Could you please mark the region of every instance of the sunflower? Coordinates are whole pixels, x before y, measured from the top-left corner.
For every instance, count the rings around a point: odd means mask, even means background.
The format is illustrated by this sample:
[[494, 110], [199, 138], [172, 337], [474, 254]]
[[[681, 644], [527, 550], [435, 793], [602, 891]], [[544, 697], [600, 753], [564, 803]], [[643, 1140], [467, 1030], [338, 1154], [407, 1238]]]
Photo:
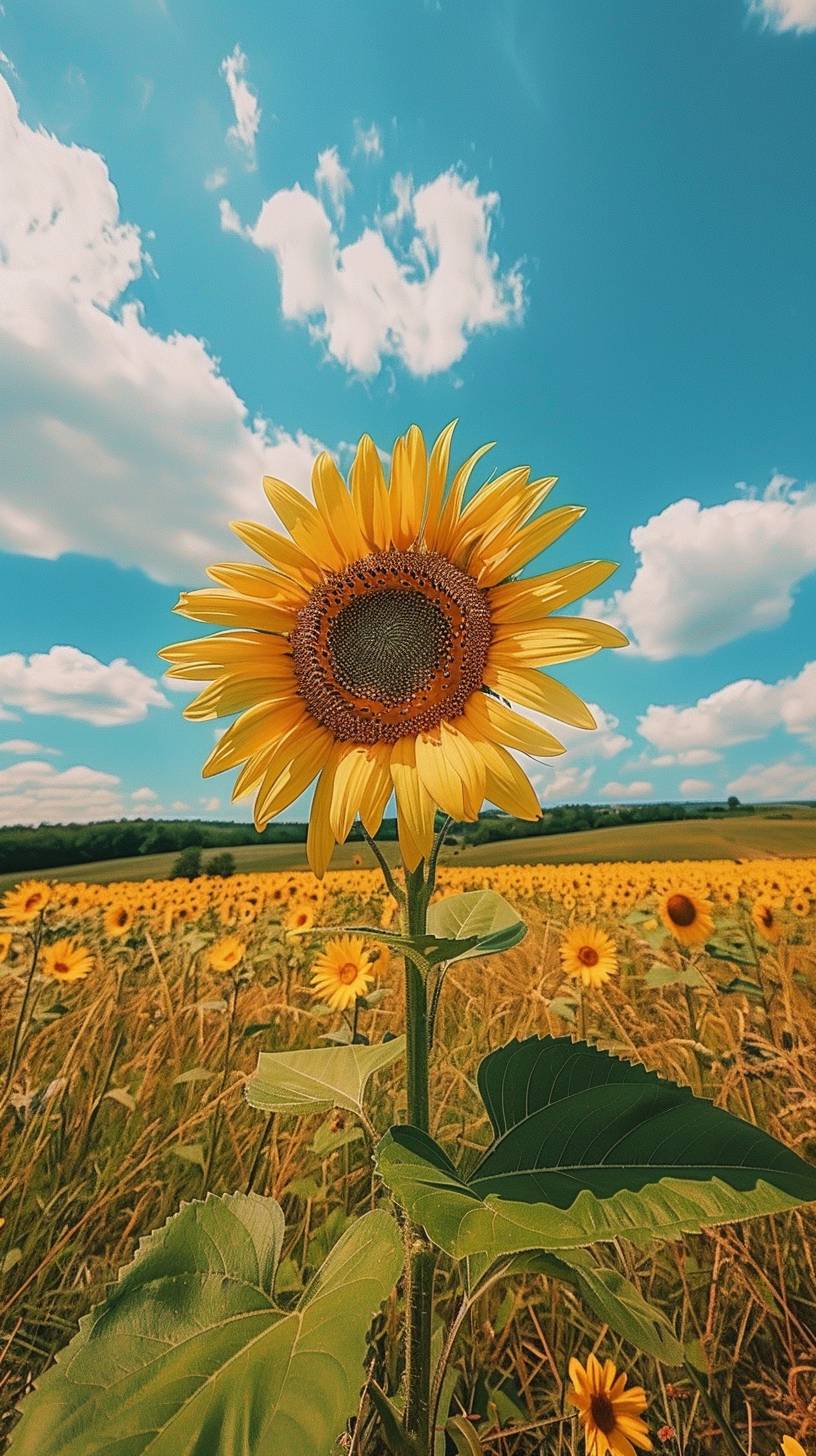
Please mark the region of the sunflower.
[[670, 889], [661, 899], [659, 911], [664, 926], [682, 944], [688, 946], [704, 943], [713, 931], [713, 914], [711, 902], [688, 887]]
[[103, 923], [105, 934], [110, 938], [119, 938], [124, 936], [132, 926], [134, 917], [131, 909], [123, 901], [116, 901], [107, 908], [105, 913]]
[[584, 1430], [586, 1450], [592, 1456], [606, 1456], [607, 1451], [616, 1456], [634, 1456], [634, 1446], [649, 1452], [652, 1448], [645, 1424], [639, 1417], [648, 1404], [643, 1387], [636, 1386], [626, 1389], [627, 1377], [625, 1373], [618, 1374], [613, 1362], [607, 1358], [602, 1367], [594, 1354], [590, 1354], [585, 1368], [575, 1356], [569, 1362], [569, 1375], [573, 1388], [568, 1394], [569, 1401], [578, 1408]]
[[215, 942], [210, 948], [207, 959], [210, 969], [219, 972], [228, 972], [234, 970], [240, 963], [244, 957], [245, 949], [244, 943], [237, 937], [228, 935]]
[[552, 615], [608, 578], [615, 563], [592, 560], [520, 581], [516, 575], [581, 517], [584, 509], [568, 505], [536, 515], [556, 481], [552, 476], [530, 481], [527, 467], [508, 469], [464, 501], [471, 474], [489, 446], [478, 449], [447, 482], [453, 425], [446, 427], [427, 456], [422, 432], [414, 425], [394, 445], [388, 484], [372, 438], [361, 437], [347, 484], [326, 451], [317, 456], [312, 475], [314, 502], [280, 479], [265, 478], [265, 494], [288, 534], [244, 520], [232, 524], [237, 536], [268, 564], [224, 563], [209, 569], [215, 588], [181, 594], [176, 611], [224, 631], [163, 649], [171, 677], [209, 683], [184, 711], [194, 721], [238, 713], [204, 765], [205, 777], [241, 765], [233, 797], [255, 794], [255, 824], [260, 831], [317, 779], [307, 841], [309, 864], [322, 877], [336, 843], [345, 841], [358, 812], [368, 834], [376, 834], [393, 791], [403, 863], [412, 870], [431, 849], [436, 807], [457, 820], [475, 820], [485, 799], [526, 820], [540, 817], [538, 796], [510, 750], [552, 756], [564, 751], [558, 739], [504, 701], [582, 728], [596, 727], [589, 709], [571, 690], [538, 670], [626, 643], [618, 629], [586, 618]]
[[298, 903], [292, 905], [286, 913], [284, 921], [286, 930], [296, 930], [301, 931], [309, 929], [314, 923], [315, 915], [313, 906], [305, 903]]
[[0, 914], [6, 918], [21, 922], [32, 920], [47, 906], [51, 898], [51, 888], [46, 884], [35, 881], [25, 881], [6, 892]]
[[617, 973], [618, 963], [615, 943], [609, 935], [592, 925], [578, 925], [569, 930], [562, 939], [560, 950], [563, 968], [566, 974], [581, 981], [585, 988], [598, 988]]
[[790, 904], [790, 911], [798, 918], [806, 918], [810, 915], [811, 909], [811, 904], [807, 895], [800, 891], [792, 897]]
[[87, 947], [69, 938], [60, 938], [42, 950], [41, 968], [45, 974], [59, 981], [70, 982], [84, 978], [93, 969], [94, 959], [92, 951]]
[[11, 947], [13, 937], [10, 932], [0, 932], [0, 964], [4, 963], [8, 956], [9, 951]]
[[754, 902], [751, 913], [753, 923], [765, 941], [771, 944], [776, 944], [781, 937], [782, 929], [776, 907], [769, 898], [763, 897]]
[[365, 995], [373, 979], [369, 952], [362, 938], [355, 935], [345, 935], [327, 941], [322, 952], [312, 965], [312, 995], [326, 1002], [331, 1009], [343, 1010], [354, 1004], [357, 997]]

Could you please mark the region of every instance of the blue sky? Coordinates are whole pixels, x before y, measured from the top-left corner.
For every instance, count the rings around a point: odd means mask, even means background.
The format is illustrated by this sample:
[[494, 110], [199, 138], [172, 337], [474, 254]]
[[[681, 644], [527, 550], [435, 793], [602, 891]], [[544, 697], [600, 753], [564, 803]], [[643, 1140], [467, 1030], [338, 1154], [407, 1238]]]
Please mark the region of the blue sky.
[[598, 734], [568, 734], [568, 756], [534, 771], [544, 802], [695, 797], [816, 798], [816, 652], [816, 441], [813, 433], [816, 193], [816, 0], [645, 0], [503, 3], [260, 3], [199, 0], [6, 0], [0, 11], [0, 385], [0, 823], [144, 812], [232, 814], [227, 783], [198, 778], [214, 727], [183, 722], [184, 696], [163, 684], [155, 650], [184, 632], [169, 614], [177, 588], [199, 586], [208, 561], [236, 557], [225, 523], [237, 515], [265, 518], [263, 470], [307, 484], [310, 459], [323, 444], [348, 461], [350, 443], [367, 429], [384, 449], [414, 420], [431, 434], [456, 415], [459, 455], [494, 438], [493, 468], [522, 463], [559, 476], [558, 503], [586, 503], [588, 512], [546, 563], [609, 555], [622, 565], [598, 611], [625, 625], [635, 646], [573, 665], [561, 675], [600, 709]]

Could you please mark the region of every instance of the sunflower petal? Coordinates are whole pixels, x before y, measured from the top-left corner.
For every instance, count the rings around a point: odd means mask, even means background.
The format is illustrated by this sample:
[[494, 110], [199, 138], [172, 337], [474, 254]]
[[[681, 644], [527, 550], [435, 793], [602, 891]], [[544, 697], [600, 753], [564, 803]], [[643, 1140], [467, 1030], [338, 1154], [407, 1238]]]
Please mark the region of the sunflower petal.
[[350, 473], [351, 496], [360, 525], [370, 547], [386, 550], [392, 543], [390, 505], [381, 460], [373, 440], [365, 433], [360, 439]]
[[595, 729], [597, 724], [589, 708], [577, 694], [560, 682], [536, 669], [525, 667], [510, 668], [492, 664], [489, 656], [483, 680], [501, 696], [528, 708], [580, 728]]
[[221, 625], [247, 628], [251, 627], [271, 633], [289, 633], [293, 629], [295, 620], [293, 612], [265, 601], [246, 597], [225, 590], [204, 589], [180, 593], [179, 599], [173, 610], [193, 620]]
[[477, 692], [471, 695], [465, 707], [465, 715], [472, 729], [486, 739], [532, 755], [556, 755], [565, 751], [563, 745], [548, 732], [515, 712], [504, 704], [487, 694]]

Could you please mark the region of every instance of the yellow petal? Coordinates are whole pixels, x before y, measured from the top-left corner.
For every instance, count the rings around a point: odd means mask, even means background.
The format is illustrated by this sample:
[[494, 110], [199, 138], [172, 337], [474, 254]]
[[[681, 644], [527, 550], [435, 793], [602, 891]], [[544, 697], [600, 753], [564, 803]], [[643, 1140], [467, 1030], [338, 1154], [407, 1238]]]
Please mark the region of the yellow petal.
[[345, 744], [336, 769], [330, 815], [332, 831], [338, 843], [344, 843], [355, 819], [365, 801], [370, 780], [378, 773], [377, 760], [367, 745]]
[[338, 745], [332, 751], [318, 779], [310, 811], [306, 847], [307, 858], [312, 871], [321, 880], [329, 864], [336, 842], [329, 822], [335, 769], [338, 761]]
[[532, 755], [557, 755], [564, 751], [563, 745], [549, 733], [515, 712], [496, 699], [484, 693], [476, 692], [468, 700], [465, 709], [465, 717], [472, 731], [483, 738]]
[[318, 580], [321, 574], [319, 565], [290, 538], [255, 522], [239, 520], [230, 523], [231, 529], [249, 547], [294, 581], [312, 583]]
[[492, 618], [497, 624], [538, 618], [543, 612], [549, 613], [557, 610], [598, 587], [618, 568], [616, 563], [603, 560], [589, 560], [533, 578], [507, 582], [490, 589], [489, 594]]
[[503, 811], [526, 820], [535, 821], [541, 817], [541, 808], [535, 789], [518, 763], [506, 749], [489, 741], [476, 739], [475, 746], [485, 762], [486, 770], [485, 797]]
[[381, 461], [374, 442], [369, 435], [365, 434], [360, 439], [350, 473], [351, 495], [357, 516], [366, 539], [372, 548], [387, 549], [392, 543], [391, 522], [389, 500]]
[[486, 770], [484, 760], [477, 752], [467, 731], [462, 731], [458, 722], [452, 723], [443, 721], [440, 726], [441, 741], [444, 749], [462, 781], [465, 817], [472, 821], [477, 819], [485, 796]]
[[419, 861], [429, 855], [433, 842], [435, 805], [421, 783], [416, 770], [415, 741], [407, 737], [396, 742], [391, 751], [391, 774], [396, 795], [399, 843], [404, 866], [410, 870], [416, 869]]
[[270, 601], [296, 610], [308, 600], [309, 594], [308, 588], [298, 585], [290, 579], [265, 567], [249, 563], [221, 563], [207, 568], [207, 576], [232, 591], [252, 597]]
[[585, 703], [568, 687], [536, 669], [525, 667], [510, 668], [492, 664], [489, 658], [484, 674], [484, 681], [501, 696], [528, 708], [580, 728], [593, 729], [597, 726], [594, 717]]
[[202, 776], [208, 777], [236, 766], [254, 753], [265, 748], [307, 717], [302, 699], [287, 694], [283, 697], [260, 702], [239, 717], [222, 735], [203, 767]]
[[370, 836], [375, 836], [380, 828], [385, 809], [393, 789], [390, 769], [391, 747], [385, 742], [373, 746], [371, 753], [371, 767], [369, 777], [359, 812], [362, 823]]
[[291, 676], [258, 678], [254, 668], [251, 673], [227, 673], [204, 689], [185, 707], [183, 716], [191, 721], [204, 721], [223, 716], [244, 711], [260, 701], [279, 700], [296, 692]]
[[464, 784], [456, 765], [446, 751], [446, 746], [439, 735], [422, 733], [417, 737], [415, 747], [417, 772], [424, 788], [433, 801], [446, 813], [458, 822], [466, 817]]
[[298, 546], [318, 564], [331, 570], [339, 569], [347, 563], [331, 535], [327, 525], [315, 507], [303, 494], [284, 482], [270, 476], [263, 479], [264, 490], [273, 508]]
[[327, 761], [334, 743], [332, 735], [315, 722], [313, 727], [304, 729], [300, 726], [291, 731], [277, 747], [258, 790], [254, 812], [254, 822], [260, 833], [272, 817], [293, 802], [308, 786]]
[[453, 420], [441, 431], [432, 448], [428, 465], [428, 487], [425, 511], [425, 517], [420, 530], [420, 537], [427, 539], [429, 530], [434, 530], [438, 522], [446, 485], [452, 439], [457, 422]]
[[436, 523], [429, 519], [425, 535], [428, 546], [445, 554], [452, 538], [459, 516], [465, 490], [476, 464], [493, 446], [492, 442], [479, 447], [463, 464], [455, 474]]
[[392, 457], [390, 491], [391, 521], [394, 543], [398, 549], [405, 549], [413, 544], [416, 540], [423, 517], [427, 487], [427, 469], [425, 443], [422, 433], [416, 425], [412, 425], [406, 434], [395, 441]]
[[189, 592], [182, 592], [173, 610], [193, 620], [220, 625], [253, 628], [272, 633], [290, 633], [294, 626], [294, 613], [290, 610], [275, 606], [267, 602], [220, 590], [205, 589]]
[[368, 544], [344, 481], [333, 459], [327, 452], [323, 450], [315, 460], [312, 472], [312, 484], [316, 505], [333, 539], [342, 555], [344, 564], [359, 559], [368, 553]]
[[508, 551], [500, 550], [493, 553], [477, 573], [477, 580], [482, 587], [489, 587], [512, 576], [541, 552], [551, 545], [585, 514], [585, 507], [565, 506], [545, 513], [518, 532], [513, 546]]
[[268, 636], [251, 629], [244, 631], [226, 631], [172, 644], [160, 650], [157, 655], [176, 666], [211, 665], [218, 667], [234, 666], [238, 660], [251, 660], [256, 655], [289, 654], [289, 645], [281, 638]]

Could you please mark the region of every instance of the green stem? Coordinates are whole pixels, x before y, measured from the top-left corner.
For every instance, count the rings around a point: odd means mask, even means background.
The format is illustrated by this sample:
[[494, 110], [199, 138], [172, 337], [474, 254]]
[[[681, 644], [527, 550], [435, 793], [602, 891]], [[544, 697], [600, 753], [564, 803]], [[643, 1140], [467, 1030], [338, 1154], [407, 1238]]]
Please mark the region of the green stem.
[[689, 1362], [684, 1362], [684, 1368], [689, 1378], [701, 1397], [702, 1402], [710, 1418], [720, 1427], [725, 1445], [731, 1456], [745, 1456], [745, 1449], [699, 1372]]
[[32, 959], [16, 1024], [3, 1091], [3, 1099], [10, 1090], [15, 1073], [24, 1031], [26, 1027], [26, 1017], [33, 980], [37, 968], [45, 913], [41, 910], [33, 940]]
[[[431, 1449], [430, 1415], [431, 1395], [431, 1336], [434, 1276], [436, 1257], [421, 1228], [408, 1224], [406, 1228], [406, 1387], [405, 1430], [413, 1439], [417, 1456], [429, 1456]], [[425, 978], [417, 966], [405, 958], [408, 1118], [411, 1123], [427, 1133], [430, 1122], [429, 1095], [429, 1046], [427, 992]], [[423, 864], [416, 869], [406, 873], [406, 928], [409, 935], [425, 934], [428, 893]]]
[[233, 984], [233, 990], [226, 1039], [221, 1079], [206, 1163], [202, 1179], [201, 1196], [205, 1198], [208, 1190], [221, 1130], [221, 1114], [222, 1106], [221, 1099], [225, 1090], [230, 1068], [230, 1059], [240, 983], [236, 975]]

